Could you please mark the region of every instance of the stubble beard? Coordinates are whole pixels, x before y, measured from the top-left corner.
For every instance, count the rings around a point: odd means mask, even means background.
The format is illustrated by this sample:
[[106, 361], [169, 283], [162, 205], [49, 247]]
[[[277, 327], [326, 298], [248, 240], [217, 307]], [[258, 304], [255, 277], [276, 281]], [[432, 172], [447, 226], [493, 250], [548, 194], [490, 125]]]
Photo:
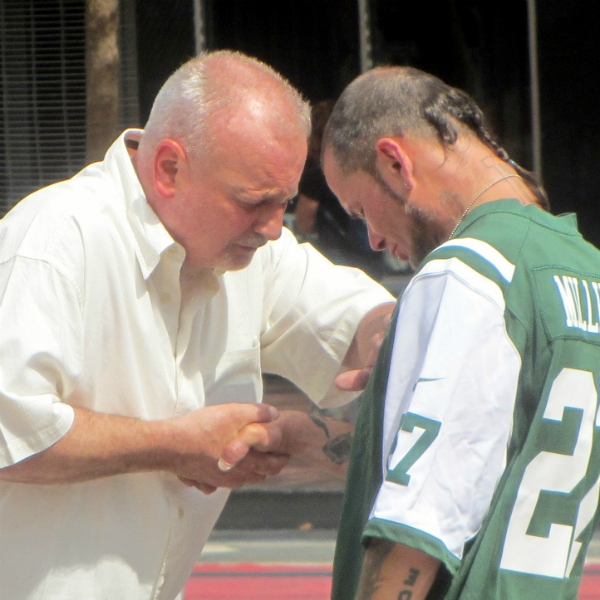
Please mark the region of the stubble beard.
[[411, 232], [412, 250], [412, 254], [409, 258], [409, 263], [415, 271], [425, 258], [445, 241], [447, 237], [445, 229], [429, 214], [421, 209], [405, 204], [405, 208], [407, 215], [411, 218], [413, 226]]
[[412, 248], [412, 252], [408, 259], [410, 265], [415, 271], [430, 252], [433, 251], [447, 239], [446, 230], [433, 215], [425, 211], [419, 207], [411, 206], [408, 201], [408, 197], [404, 196], [391, 188], [376, 169], [375, 178], [391, 198], [400, 204], [411, 219], [412, 223], [412, 227], [409, 233]]
[[[246, 236], [240, 238], [229, 244], [225, 251], [221, 264], [217, 268], [223, 271], [238, 271], [247, 268], [252, 261], [258, 249], [266, 244], [268, 240], [261, 236], [254, 236], [250, 237]], [[238, 247], [255, 248], [254, 252], [245, 253]], [[236, 251], [236, 246], [239, 249]]]

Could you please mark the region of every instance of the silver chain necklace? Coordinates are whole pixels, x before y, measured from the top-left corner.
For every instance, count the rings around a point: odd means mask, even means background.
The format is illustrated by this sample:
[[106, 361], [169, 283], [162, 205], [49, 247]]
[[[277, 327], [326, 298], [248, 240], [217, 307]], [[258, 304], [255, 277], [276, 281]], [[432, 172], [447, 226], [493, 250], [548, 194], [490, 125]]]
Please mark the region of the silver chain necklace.
[[506, 179], [513, 177], [521, 179], [523, 178], [517, 174], [508, 174], [498, 179], [491, 183], [475, 196], [475, 197], [469, 204], [466, 208], [462, 215], [457, 222], [448, 239], [452, 239], [457, 229], [472, 207], [477, 200], [487, 191], [492, 187], [498, 183]]

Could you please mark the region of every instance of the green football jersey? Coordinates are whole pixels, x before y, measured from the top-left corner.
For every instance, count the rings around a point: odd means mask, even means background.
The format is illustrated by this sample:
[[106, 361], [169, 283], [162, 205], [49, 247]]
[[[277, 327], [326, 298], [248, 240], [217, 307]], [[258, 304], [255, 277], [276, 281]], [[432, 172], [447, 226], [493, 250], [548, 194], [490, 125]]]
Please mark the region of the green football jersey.
[[458, 235], [428, 255], [400, 301], [361, 404], [336, 550], [332, 599], [354, 599], [364, 555], [363, 542], [374, 536], [411, 546], [437, 557], [443, 564], [428, 598], [483, 600], [576, 598], [587, 546], [592, 535], [600, 487], [600, 422], [597, 379], [600, 374], [600, 252], [580, 237], [573, 216], [556, 217], [511, 199], [484, 204], [472, 211], [458, 229]]

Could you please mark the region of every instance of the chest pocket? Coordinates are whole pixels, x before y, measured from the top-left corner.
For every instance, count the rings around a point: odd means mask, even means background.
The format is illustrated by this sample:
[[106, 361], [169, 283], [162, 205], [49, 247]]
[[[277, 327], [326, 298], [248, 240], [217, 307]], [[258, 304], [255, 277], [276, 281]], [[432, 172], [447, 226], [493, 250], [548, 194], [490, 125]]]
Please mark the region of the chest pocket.
[[206, 390], [206, 404], [210, 405], [234, 402], [242, 402], [257, 403], [262, 401], [263, 389], [261, 373], [260, 348], [258, 341], [252, 348], [232, 351], [224, 353], [215, 370], [215, 378], [210, 388]]

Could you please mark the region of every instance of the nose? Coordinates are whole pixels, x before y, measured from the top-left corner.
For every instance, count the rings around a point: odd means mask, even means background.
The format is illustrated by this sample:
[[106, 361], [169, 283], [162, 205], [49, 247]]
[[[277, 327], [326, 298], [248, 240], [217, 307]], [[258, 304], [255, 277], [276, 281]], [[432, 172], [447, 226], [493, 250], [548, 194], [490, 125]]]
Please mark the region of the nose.
[[283, 219], [287, 203], [268, 203], [259, 210], [254, 228], [255, 232], [263, 236], [270, 241], [277, 240], [281, 235], [283, 224]]
[[369, 240], [370, 245], [373, 250], [377, 251], [381, 251], [385, 249], [387, 245], [385, 238], [374, 232], [367, 223], [367, 228]]

